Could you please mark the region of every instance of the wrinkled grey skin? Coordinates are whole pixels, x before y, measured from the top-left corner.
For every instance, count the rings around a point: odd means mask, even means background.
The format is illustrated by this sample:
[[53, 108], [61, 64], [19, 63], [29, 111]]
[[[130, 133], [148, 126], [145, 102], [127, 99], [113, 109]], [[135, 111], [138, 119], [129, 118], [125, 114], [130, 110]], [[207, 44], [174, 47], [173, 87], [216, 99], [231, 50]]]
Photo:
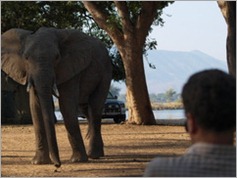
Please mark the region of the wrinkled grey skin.
[[[104, 155], [103, 146], [103, 142], [101, 134], [101, 114], [110, 84], [112, 73], [111, 61], [108, 56], [107, 50], [100, 41], [76, 30], [67, 30], [42, 27], [35, 32], [19, 29], [11, 29], [2, 34], [1, 39], [1, 51], [2, 49], [1, 64], [2, 70], [13, 79], [19, 83], [24, 85], [28, 85], [27, 89], [30, 94], [30, 106], [35, 132], [36, 148], [36, 152], [32, 162], [34, 164], [47, 164], [53, 162], [56, 167], [60, 167], [61, 164], [59, 155], [54, 124], [54, 108], [52, 104], [52, 94], [59, 95], [59, 103], [60, 107], [68, 134], [68, 138], [72, 148], [72, 153], [71, 162], [83, 162], [88, 160], [88, 157], [93, 158], [98, 158]], [[88, 128], [89, 146], [86, 154], [86, 152], [77, 119], [78, 109], [82, 110], [88, 119]]]

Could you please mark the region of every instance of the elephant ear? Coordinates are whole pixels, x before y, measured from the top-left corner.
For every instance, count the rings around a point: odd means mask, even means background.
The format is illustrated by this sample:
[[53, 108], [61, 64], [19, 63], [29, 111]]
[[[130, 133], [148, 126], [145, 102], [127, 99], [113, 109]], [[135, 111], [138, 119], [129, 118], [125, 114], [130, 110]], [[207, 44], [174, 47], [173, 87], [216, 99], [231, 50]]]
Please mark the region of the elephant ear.
[[27, 81], [27, 76], [25, 60], [23, 59], [22, 54], [24, 43], [25, 40], [27, 36], [31, 34], [31, 31], [27, 31], [22, 29], [10, 29], [1, 35], [1, 69], [14, 80], [19, 83], [23, 85], [25, 85]]
[[56, 67], [55, 74], [56, 72], [56, 80], [57, 84], [60, 84], [65, 82], [69, 80], [87, 68], [90, 64], [92, 60], [93, 56], [93, 51], [95, 39], [77, 30], [60, 30], [58, 31], [60, 42], [60, 57], [59, 62]]

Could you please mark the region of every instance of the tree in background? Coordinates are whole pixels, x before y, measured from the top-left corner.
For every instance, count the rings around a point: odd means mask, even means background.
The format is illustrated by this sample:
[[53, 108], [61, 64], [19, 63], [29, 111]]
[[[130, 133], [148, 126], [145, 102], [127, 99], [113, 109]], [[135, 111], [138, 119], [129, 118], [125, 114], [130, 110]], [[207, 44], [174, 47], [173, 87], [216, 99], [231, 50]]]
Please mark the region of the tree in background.
[[163, 20], [161, 18], [162, 10], [171, 3], [170, 2], [164, 1], [128, 1], [100, 2], [84, 1], [83, 3], [85, 7], [91, 14], [98, 25], [107, 32], [110, 37], [116, 46], [121, 56], [124, 65], [126, 77], [127, 100], [129, 116], [128, 119], [129, 123], [140, 124], [155, 124], [156, 122], [152, 110], [150, 102], [146, 83], [143, 60], [143, 55], [147, 41], [146, 40], [148, 35], [151, 30], [151, 26], [153, 23], [157, 25], [163, 24]]
[[124, 80], [125, 74], [123, 64], [120, 57], [118, 53], [114, 48], [114, 44], [105, 31], [98, 27], [98, 26], [89, 13], [84, 7], [82, 3], [77, 1], [2, 1], [1, 4], [1, 33], [2, 33], [12, 28], [21, 28], [34, 31], [43, 26], [48, 27], [62, 28], [69, 29], [78, 29], [90, 35], [98, 38], [104, 42], [106, 46], [110, 51], [110, 55], [112, 60], [113, 66], [113, 78], [115, 81]]
[[173, 101], [174, 96], [176, 95], [176, 91], [173, 89], [172, 88], [168, 89], [165, 93], [165, 95], [167, 102], [169, 102]]
[[236, 1], [226, 1], [220, 0], [218, 1], [217, 1], [223, 15], [227, 24], [227, 39], [226, 44], [227, 50], [226, 55], [227, 53], [227, 61], [229, 72], [232, 75], [236, 77]]
[[82, 29], [83, 25], [86, 20], [83, 16], [81, 12], [83, 8], [79, 8], [81, 3], [64, 1], [59, 2], [49, 1], [3, 1], [1, 4], [1, 33], [2, 33], [11, 28], [24, 28], [28, 30], [36, 31], [39, 28], [43, 26], [49, 27], [64, 28], [73, 28]]
[[150, 93], [149, 95], [151, 102], [156, 103], [162, 103], [177, 102], [181, 102], [181, 98], [180, 93], [178, 93], [172, 88], [171, 88], [167, 90], [163, 93], [156, 93], [158, 94]]

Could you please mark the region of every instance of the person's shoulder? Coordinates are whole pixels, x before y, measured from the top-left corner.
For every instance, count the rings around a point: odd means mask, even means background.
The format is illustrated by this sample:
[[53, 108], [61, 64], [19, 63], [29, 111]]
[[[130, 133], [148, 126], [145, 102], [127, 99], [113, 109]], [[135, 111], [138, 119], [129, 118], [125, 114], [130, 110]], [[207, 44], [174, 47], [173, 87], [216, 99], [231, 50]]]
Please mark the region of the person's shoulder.
[[[148, 177], [153, 176], [159, 177], [166, 176], [170, 176], [175, 175], [175, 172], [177, 172], [180, 166], [180, 163], [183, 162], [183, 157], [181, 156], [182, 157], [175, 156], [177, 157], [157, 157], [152, 160], [151, 161], [147, 166], [145, 170], [144, 176]], [[166, 174], [168, 173], [169, 175]]]

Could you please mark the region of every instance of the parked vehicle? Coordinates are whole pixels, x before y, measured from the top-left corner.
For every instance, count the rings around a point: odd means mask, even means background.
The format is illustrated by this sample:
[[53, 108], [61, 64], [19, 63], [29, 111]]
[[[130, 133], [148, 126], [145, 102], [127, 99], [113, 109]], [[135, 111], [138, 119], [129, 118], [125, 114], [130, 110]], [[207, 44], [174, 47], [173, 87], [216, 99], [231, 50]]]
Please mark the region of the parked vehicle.
[[126, 111], [124, 102], [121, 101], [117, 99], [117, 96], [113, 96], [111, 92], [109, 92], [107, 97], [103, 111], [102, 118], [109, 118], [113, 119], [115, 123], [120, 123], [124, 121], [125, 121], [126, 117]]
[[[113, 96], [111, 92], [108, 92], [107, 98], [105, 102], [104, 109], [103, 107], [102, 119], [113, 119], [115, 123], [120, 123], [126, 120], [126, 111], [124, 102], [121, 101], [117, 99], [117, 96]], [[85, 118], [85, 116], [79, 111], [78, 117], [80, 117]]]

